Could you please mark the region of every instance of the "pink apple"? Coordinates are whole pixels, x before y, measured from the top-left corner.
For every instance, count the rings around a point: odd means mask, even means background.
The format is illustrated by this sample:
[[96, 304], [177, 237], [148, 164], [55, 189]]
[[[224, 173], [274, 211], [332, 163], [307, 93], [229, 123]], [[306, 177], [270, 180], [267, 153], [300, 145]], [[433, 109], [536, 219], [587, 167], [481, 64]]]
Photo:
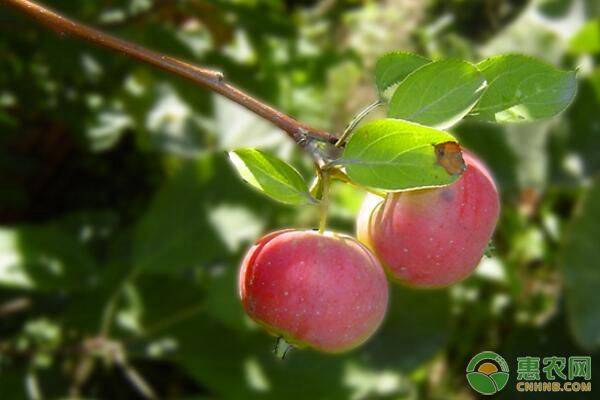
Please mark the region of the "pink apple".
[[298, 347], [308, 346], [321, 351], [335, 353], [346, 351], [363, 343], [377, 330], [385, 315], [388, 299], [388, 286], [384, 271], [376, 257], [363, 245], [349, 236], [329, 232], [322, 234], [315, 231], [282, 230], [266, 235], [251, 248], [243, 261], [239, 277], [239, 290], [243, 306], [248, 315], [274, 335], [282, 336], [290, 343]]
[[463, 155], [467, 168], [461, 177], [451, 185], [439, 188], [393, 193], [384, 198], [368, 194], [357, 219], [357, 235], [359, 240], [369, 246], [378, 257], [391, 278], [415, 287], [441, 287], [460, 281], [469, 275], [478, 264], [494, 231], [499, 215], [499, 198], [496, 186], [490, 173], [482, 161], [463, 149]]

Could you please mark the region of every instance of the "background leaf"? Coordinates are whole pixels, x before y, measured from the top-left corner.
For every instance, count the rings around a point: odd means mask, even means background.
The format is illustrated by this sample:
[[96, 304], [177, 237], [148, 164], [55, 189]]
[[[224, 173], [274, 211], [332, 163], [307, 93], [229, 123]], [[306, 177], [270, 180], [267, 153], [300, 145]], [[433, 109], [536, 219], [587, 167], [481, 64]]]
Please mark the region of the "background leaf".
[[375, 68], [375, 79], [377, 88], [381, 96], [390, 86], [400, 83], [404, 79], [412, 72], [422, 66], [431, 62], [428, 58], [416, 54], [405, 52], [393, 52], [385, 55], [378, 59]]
[[209, 221], [207, 213], [207, 201], [205, 187], [210, 181], [213, 173], [210, 156], [199, 161], [184, 163], [156, 194], [144, 216], [138, 223], [135, 229], [133, 252], [133, 261], [135, 266], [145, 272], [159, 272], [178, 271], [182, 268], [204, 264], [216, 258], [225, 248], [216, 231]]
[[168, 178], [157, 192], [143, 216], [134, 227], [133, 264], [142, 271], [156, 273], [170, 272], [177, 273], [186, 268], [210, 265], [221, 260], [230, 252], [237, 252], [258, 237], [262, 230], [270, 212], [279, 210], [276, 206], [265, 210], [264, 198], [246, 186], [242, 185], [225, 157], [207, 155], [200, 159], [176, 164], [172, 176]]
[[0, 228], [0, 286], [27, 289], [52, 290], [61, 289], [83, 289], [90, 284], [94, 263], [84, 244], [62, 229], [50, 226], [39, 227], [33, 226], [26, 226], [12, 229]]
[[596, 54], [600, 52], [600, 18], [596, 18], [595, 20], [590, 21], [584, 25], [574, 37], [570, 39], [569, 47], [569, 51], [574, 54]]
[[494, 179], [503, 189], [502, 194], [515, 191], [517, 187], [517, 177], [519, 170], [519, 160], [508, 140], [504, 126], [496, 124], [491, 124], [473, 120], [463, 122], [453, 130], [462, 147], [470, 150], [485, 160], [486, 164], [493, 172]]
[[[362, 359], [368, 362], [370, 366], [377, 369], [398, 368], [404, 371], [410, 371], [431, 357], [444, 346], [448, 338], [448, 330], [451, 323], [448, 291], [444, 290], [430, 291], [423, 291], [392, 285], [390, 285], [390, 301], [388, 314], [378, 334], [364, 346]], [[418, 314], [413, 312], [417, 308], [421, 310]]]
[[478, 67], [484, 75], [488, 82], [488, 88], [473, 112], [478, 118], [494, 122], [511, 122], [530, 121], [554, 116], [564, 110], [573, 100], [576, 90], [576, 79], [575, 72], [567, 71], [561, 71], [548, 64], [533, 58], [521, 55], [503, 55], [489, 58], [479, 63]]
[[374, 188], [391, 191], [437, 186], [448, 184], [456, 180], [457, 176], [448, 174], [444, 168], [437, 163], [434, 145], [455, 140], [453, 136], [445, 132], [406, 121], [391, 119], [384, 119], [365, 124], [354, 132], [346, 146], [340, 163], [344, 165], [351, 180], [361, 185]]
[[597, 111], [600, 110], [600, 67], [580, 81], [577, 98], [566, 114], [569, 127], [569, 133], [566, 137], [564, 148], [565, 151], [571, 152], [571, 155], [576, 154], [580, 157], [584, 176], [590, 176], [600, 170], [600, 113]]
[[390, 102], [388, 116], [407, 120], [434, 127], [445, 128], [452, 126], [466, 115], [481, 97], [485, 88], [485, 79], [477, 69], [469, 63], [461, 60], [450, 59], [433, 62], [421, 67], [410, 74], [398, 86]]
[[292, 167], [288, 164], [273, 156], [255, 149], [241, 149], [229, 153], [231, 160], [242, 178], [251, 185], [274, 199], [284, 203], [297, 205], [312, 204], [316, 202], [311, 196], [304, 180], [300, 174]]
[[600, 258], [600, 248], [597, 243], [600, 235], [600, 179], [596, 178], [592, 187], [588, 189], [577, 213], [571, 222], [569, 231], [566, 239], [563, 256], [563, 270], [565, 277], [565, 293], [570, 322], [576, 338], [582, 345], [591, 350], [600, 347], [600, 301], [597, 295], [598, 287], [600, 287], [600, 271], [597, 267], [597, 262]]

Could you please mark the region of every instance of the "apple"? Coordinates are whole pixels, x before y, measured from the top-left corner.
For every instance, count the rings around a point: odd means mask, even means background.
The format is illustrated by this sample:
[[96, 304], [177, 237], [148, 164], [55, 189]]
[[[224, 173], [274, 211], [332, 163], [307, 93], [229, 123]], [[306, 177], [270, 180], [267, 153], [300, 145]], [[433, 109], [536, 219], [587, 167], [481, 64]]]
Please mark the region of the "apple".
[[322, 234], [311, 230], [290, 230], [276, 231], [263, 237], [249, 250], [242, 263], [239, 278], [239, 291], [243, 307], [249, 316], [273, 335], [280, 336], [295, 347], [310, 347], [324, 352], [337, 353], [352, 349], [365, 341], [377, 330], [385, 315], [388, 299], [388, 283], [380, 263], [368, 248], [349, 236], [328, 232]]
[[498, 190], [487, 167], [470, 152], [463, 150], [463, 158], [466, 164], [466, 170], [456, 182], [444, 187], [392, 193], [385, 198], [369, 194], [362, 205], [357, 221], [357, 237], [377, 255], [389, 276], [394, 280], [415, 287], [441, 287], [453, 284], [469, 276], [477, 266], [495, 229], [500, 210]]

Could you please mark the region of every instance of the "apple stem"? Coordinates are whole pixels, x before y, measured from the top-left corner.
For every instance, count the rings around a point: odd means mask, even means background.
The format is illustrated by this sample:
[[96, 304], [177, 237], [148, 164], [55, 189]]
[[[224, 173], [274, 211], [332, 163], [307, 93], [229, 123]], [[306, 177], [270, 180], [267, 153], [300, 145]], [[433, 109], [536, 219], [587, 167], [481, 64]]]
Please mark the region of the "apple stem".
[[289, 351], [294, 348], [294, 347], [285, 340], [283, 336], [278, 336], [275, 343], [273, 350], [273, 353], [279, 358], [283, 360], [286, 356]]
[[320, 202], [319, 209], [320, 213], [319, 226], [319, 233], [322, 234], [325, 232], [326, 227], [329, 208], [329, 199], [330, 177], [329, 172], [325, 170], [317, 169], [319, 175], [321, 178], [322, 192], [322, 196]]
[[380, 190], [360, 185], [350, 180], [348, 176], [344, 172], [338, 168], [330, 168], [329, 170], [331, 178], [338, 180], [342, 182], [347, 183], [357, 188], [384, 198], [387, 196], [387, 192]]

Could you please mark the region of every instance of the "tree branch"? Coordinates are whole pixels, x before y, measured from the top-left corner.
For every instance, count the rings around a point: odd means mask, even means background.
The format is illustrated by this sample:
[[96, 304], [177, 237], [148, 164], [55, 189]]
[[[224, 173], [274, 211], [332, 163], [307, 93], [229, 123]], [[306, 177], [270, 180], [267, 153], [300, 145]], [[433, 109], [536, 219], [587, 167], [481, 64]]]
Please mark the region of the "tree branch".
[[122, 53], [132, 58], [149, 64], [166, 71], [187, 79], [198, 85], [217, 93], [241, 105], [285, 131], [294, 141], [312, 155], [316, 156], [313, 139], [332, 144], [337, 143], [337, 138], [329, 133], [306, 125], [243, 92], [225, 81], [222, 73], [190, 64], [175, 58], [152, 51], [138, 45], [110, 35], [65, 17], [49, 9], [34, 2], [26, 0], [0, 0], [0, 2], [24, 13], [62, 35], [69, 34], [88, 41], [100, 46]]

